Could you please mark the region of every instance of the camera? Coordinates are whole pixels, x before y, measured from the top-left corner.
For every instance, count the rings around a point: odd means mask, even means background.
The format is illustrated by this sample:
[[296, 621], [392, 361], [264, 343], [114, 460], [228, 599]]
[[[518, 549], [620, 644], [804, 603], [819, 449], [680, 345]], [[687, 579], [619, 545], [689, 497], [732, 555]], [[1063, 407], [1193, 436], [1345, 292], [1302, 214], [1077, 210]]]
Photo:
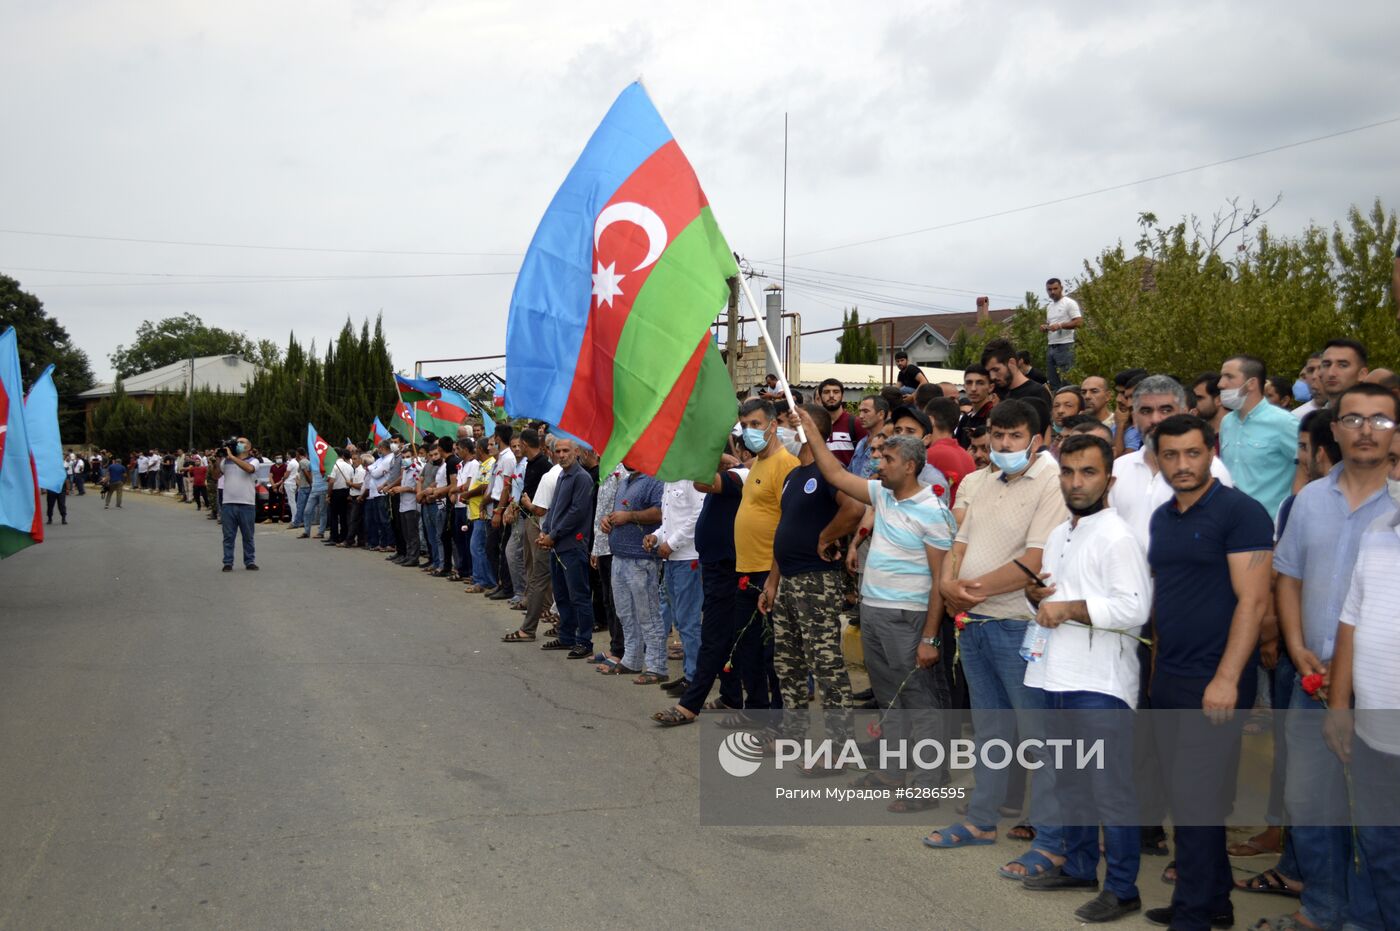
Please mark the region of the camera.
[[218, 442], [216, 449], [216, 457], [223, 457], [234, 453], [238, 442], [237, 437], [230, 437]]

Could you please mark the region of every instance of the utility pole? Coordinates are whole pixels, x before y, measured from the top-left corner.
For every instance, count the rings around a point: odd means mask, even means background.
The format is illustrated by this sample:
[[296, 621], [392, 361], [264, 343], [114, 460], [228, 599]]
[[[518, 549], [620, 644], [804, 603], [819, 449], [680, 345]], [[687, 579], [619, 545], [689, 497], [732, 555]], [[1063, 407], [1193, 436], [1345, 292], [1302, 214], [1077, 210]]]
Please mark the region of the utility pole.
[[188, 406], [188, 431], [187, 452], [193, 451], [193, 435], [194, 413], [193, 397], [194, 387], [194, 373], [195, 369], [193, 351], [192, 349], [189, 364], [189, 374], [187, 386]]
[[738, 390], [737, 377], [738, 347], [738, 317], [739, 295], [739, 280], [736, 275], [727, 279], [730, 294], [728, 303], [727, 314], [726, 352], [728, 373], [734, 390]]

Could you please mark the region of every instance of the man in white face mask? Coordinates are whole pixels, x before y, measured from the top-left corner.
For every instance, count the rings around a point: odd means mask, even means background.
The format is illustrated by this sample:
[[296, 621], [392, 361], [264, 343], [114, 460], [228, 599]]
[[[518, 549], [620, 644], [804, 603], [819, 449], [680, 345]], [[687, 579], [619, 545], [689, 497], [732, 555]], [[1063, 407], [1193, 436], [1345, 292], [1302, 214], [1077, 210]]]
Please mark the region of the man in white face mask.
[[1238, 488], [1263, 505], [1272, 518], [1276, 518], [1281, 502], [1291, 493], [1295, 471], [1294, 459], [1298, 433], [1298, 420], [1284, 410], [1266, 402], [1263, 389], [1267, 374], [1264, 361], [1251, 355], [1239, 355], [1226, 360], [1221, 367], [1219, 404], [1230, 411], [1220, 423], [1220, 455]]

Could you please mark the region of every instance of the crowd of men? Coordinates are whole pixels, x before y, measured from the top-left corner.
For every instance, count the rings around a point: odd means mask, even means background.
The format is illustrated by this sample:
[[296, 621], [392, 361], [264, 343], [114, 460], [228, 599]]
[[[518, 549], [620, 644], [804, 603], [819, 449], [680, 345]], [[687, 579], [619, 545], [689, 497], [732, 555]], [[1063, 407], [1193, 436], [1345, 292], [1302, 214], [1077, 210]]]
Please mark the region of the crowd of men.
[[[1261, 928], [1400, 928], [1400, 890], [1388, 868], [1400, 854], [1400, 828], [1347, 824], [1348, 806], [1386, 797], [1400, 781], [1400, 735], [1379, 719], [1353, 725], [1351, 711], [1400, 707], [1400, 582], [1386, 561], [1399, 553], [1400, 380], [1351, 339], [1329, 340], [1292, 379], [1270, 378], [1263, 360], [1241, 353], [1196, 376], [1132, 369], [1067, 383], [1081, 311], [1051, 280], [1049, 377], [1005, 339], [992, 342], [959, 384], [935, 384], [902, 357], [898, 382], [846, 406], [844, 385], [828, 378], [808, 404], [772, 378], [743, 397], [728, 448], [710, 480], [665, 482], [622, 466], [601, 475], [596, 452], [542, 424], [463, 427], [457, 437], [391, 437], [370, 450], [342, 447], [329, 470], [314, 465], [304, 448], [264, 457], [245, 440], [197, 454], [150, 452], [128, 464], [88, 462], [109, 487], [169, 488], [223, 519], [225, 571], [241, 529], [246, 567], [255, 569], [252, 524], [280, 520], [299, 538], [368, 551], [521, 612], [503, 643], [533, 643], [633, 685], [659, 685], [673, 701], [651, 718], [666, 728], [692, 723], [707, 708], [742, 728], [764, 711], [786, 710], [770, 739], [807, 731], [810, 702], [818, 702], [835, 737], [849, 737], [849, 711], [861, 706], [917, 711], [971, 708], [979, 741], [1014, 738], [993, 710], [1195, 710], [1228, 729], [1258, 705], [1330, 712], [1290, 717], [1276, 732], [1268, 827], [1230, 848], [1224, 827], [1178, 824], [1163, 881], [1174, 884], [1171, 906], [1146, 911], [1147, 921], [1183, 930], [1231, 926], [1233, 891], [1275, 893], [1299, 899], [1297, 910]], [[1026, 889], [1098, 892], [1073, 913], [1084, 922], [1107, 922], [1139, 911], [1139, 860], [1169, 850], [1163, 828], [1036, 823], [1057, 787], [1052, 773], [978, 766], [968, 806], [923, 841], [940, 852], [1001, 842], [1001, 822], [1031, 814], [1004, 834], [1030, 846], [999, 870]], [[1234, 785], [1240, 744], [1225, 737], [1200, 754], [1157, 748], [1166, 819], [1208, 785]], [[1321, 788], [1343, 786], [1339, 815], [1324, 828], [1288, 821]], [[858, 625], [870, 692], [853, 693], [840, 640], [844, 625]], [[1133, 781], [1118, 779], [1058, 791], [1089, 791], [1105, 809], [1136, 811]], [[1235, 882], [1229, 857], [1274, 855], [1277, 865]], [[903, 784], [902, 771], [850, 774], [866, 789]], [[917, 814], [939, 804], [921, 796], [895, 799], [889, 810]], [[914, 784], [936, 785], [947, 772], [918, 771]]]

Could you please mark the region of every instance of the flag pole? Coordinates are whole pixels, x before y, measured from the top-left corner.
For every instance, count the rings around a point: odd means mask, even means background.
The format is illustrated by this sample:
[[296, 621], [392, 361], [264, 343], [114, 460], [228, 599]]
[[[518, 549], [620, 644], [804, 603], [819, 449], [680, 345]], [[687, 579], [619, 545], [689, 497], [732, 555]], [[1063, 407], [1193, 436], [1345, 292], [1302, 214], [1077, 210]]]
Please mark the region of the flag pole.
[[[799, 440], [804, 445], [808, 442], [801, 420], [797, 415], [798, 406], [795, 401], [787, 378], [776, 350], [771, 341], [765, 325], [758, 326], [761, 341], [766, 349], [768, 358], [778, 372], [782, 373], [780, 383], [789, 408], [797, 422], [797, 432]], [[760, 316], [762, 311], [753, 296], [746, 279], [742, 273], [737, 276], [744, 295], [754, 312], [756, 317], [762, 320]], [[736, 347], [730, 347], [730, 354], [734, 352]]]
[[416, 453], [416, 409], [403, 400], [398, 385], [398, 380], [395, 372], [395, 380], [396, 394], [401, 404], [407, 408], [410, 415], [409, 421], [411, 430], [410, 445], [412, 450]]

